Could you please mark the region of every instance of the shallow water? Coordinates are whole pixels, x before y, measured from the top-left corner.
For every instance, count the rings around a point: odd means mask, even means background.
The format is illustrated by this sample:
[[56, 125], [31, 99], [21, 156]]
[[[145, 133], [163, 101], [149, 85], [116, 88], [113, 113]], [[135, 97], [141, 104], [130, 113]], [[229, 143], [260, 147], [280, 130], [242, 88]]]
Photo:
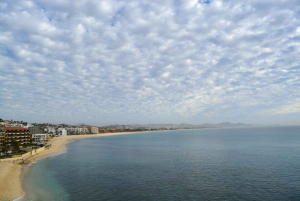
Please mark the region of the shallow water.
[[68, 144], [66, 153], [43, 159], [34, 164], [26, 174], [23, 181], [23, 188], [27, 194], [21, 200], [153, 200], [300, 200], [300, 127], [275, 127], [273, 128], [243, 128], [196, 130], [184, 130], [165, 132], [157, 132], [129, 135], [111, 136], [73, 141]]

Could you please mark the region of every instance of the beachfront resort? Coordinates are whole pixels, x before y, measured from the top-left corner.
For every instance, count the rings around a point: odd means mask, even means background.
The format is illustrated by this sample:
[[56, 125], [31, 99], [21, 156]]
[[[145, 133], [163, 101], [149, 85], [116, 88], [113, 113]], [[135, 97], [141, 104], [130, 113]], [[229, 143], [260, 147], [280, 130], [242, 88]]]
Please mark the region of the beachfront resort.
[[58, 128], [49, 126], [45, 128], [41, 126], [34, 126], [30, 124], [25, 125], [21, 124], [16, 125], [7, 125], [0, 128], [0, 151], [1, 149], [0, 155], [1, 159], [6, 158], [17, 158], [19, 159], [21, 155], [28, 152], [32, 152], [32, 150], [37, 149], [41, 147], [48, 147], [52, 144], [48, 142], [54, 137], [66, 136], [72, 134], [98, 134], [98, 127], [80, 127], [72, 128], [74, 127], [66, 128]]

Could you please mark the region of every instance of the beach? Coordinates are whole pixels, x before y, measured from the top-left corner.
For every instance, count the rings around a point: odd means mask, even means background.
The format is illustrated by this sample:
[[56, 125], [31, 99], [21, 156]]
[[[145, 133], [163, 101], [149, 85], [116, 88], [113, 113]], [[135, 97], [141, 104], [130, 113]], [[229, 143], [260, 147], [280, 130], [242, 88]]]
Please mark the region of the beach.
[[0, 164], [0, 200], [3, 201], [10, 201], [22, 196], [21, 182], [22, 172], [22, 165], [10, 163], [11, 162], [3, 162], [1, 163]]
[[[23, 195], [22, 186], [22, 164], [14, 164], [10, 162], [1, 162], [0, 165], [0, 201], [11, 201], [17, 199]], [[56, 137], [50, 140], [51, 146], [43, 151], [29, 158], [28, 158], [26, 162], [31, 163], [39, 159], [47, 157], [63, 151], [64, 148], [67, 143], [73, 140], [86, 138], [90, 138], [106, 136], [120, 135], [127, 134], [133, 134], [136, 132], [125, 132], [123, 133], [113, 133], [101, 134], [79, 135], [72, 135], [66, 136]]]

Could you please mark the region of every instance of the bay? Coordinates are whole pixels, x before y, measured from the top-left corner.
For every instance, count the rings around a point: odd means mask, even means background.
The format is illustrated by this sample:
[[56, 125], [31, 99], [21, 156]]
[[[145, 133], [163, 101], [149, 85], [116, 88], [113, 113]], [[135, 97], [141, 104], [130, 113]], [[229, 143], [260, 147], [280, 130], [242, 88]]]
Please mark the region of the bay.
[[23, 188], [26, 194], [21, 200], [107, 200], [300, 200], [300, 127], [288, 127], [233, 128], [219, 129], [183, 130], [160, 132], [155, 132], [94, 138], [77, 140], [69, 143], [65, 153], [43, 159], [38, 161], [30, 167], [23, 179]]

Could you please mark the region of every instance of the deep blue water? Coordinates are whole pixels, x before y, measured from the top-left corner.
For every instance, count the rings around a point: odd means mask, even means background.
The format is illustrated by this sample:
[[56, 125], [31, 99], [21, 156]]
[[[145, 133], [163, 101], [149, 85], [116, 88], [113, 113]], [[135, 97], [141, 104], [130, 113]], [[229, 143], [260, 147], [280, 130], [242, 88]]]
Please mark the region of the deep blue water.
[[111, 136], [79, 140], [71, 142], [67, 145], [67, 152], [59, 155], [40, 160], [31, 167], [25, 176], [23, 185], [26, 195], [22, 200], [72, 200], [76, 201], [101, 200], [247, 200], [300, 200], [300, 127], [274, 127], [272, 128], [243, 128], [196, 130], [184, 130], [165, 132], [155, 132], [129, 135]]

